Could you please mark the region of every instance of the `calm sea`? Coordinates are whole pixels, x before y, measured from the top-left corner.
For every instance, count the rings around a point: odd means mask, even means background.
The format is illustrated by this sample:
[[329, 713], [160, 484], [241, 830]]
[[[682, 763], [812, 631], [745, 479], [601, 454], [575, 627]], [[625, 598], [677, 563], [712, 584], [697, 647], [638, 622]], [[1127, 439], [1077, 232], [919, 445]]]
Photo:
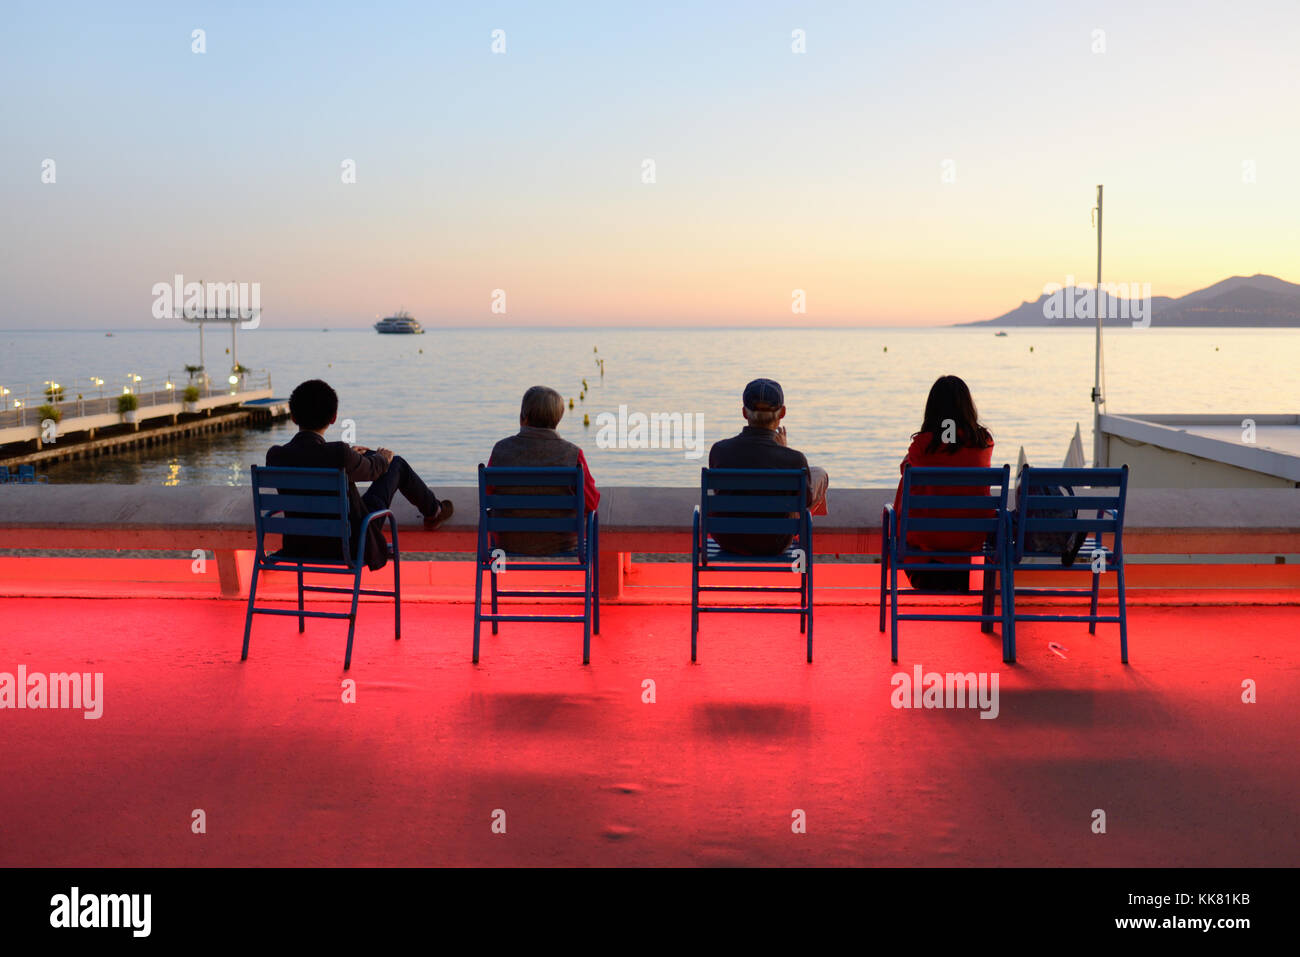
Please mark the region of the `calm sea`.
[[[1059, 464], [1077, 422], [1090, 457], [1094, 335], [1088, 330], [1012, 329], [1002, 338], [989, 329], [434, 329], [421, 336], [382, 336], [370, 330], [284, 331], [263, 328], [241, 332], [237, 351], [244, 366], [271, 371], [276, 396], [285, 396], [302, 378], [323, 377], [341, 394], [340, 420], [354, 420], [356, 444], [392, 447], [436, 485], [469, 485], [497, 439], [516, 430], [520, 395], [531, 384], [547, 384], [576, 401], [559, 428], [563, 435], [583, 447], [597, 482], [609, 485], [695, 486], [703, 463], [686, 448], [600, 448], [597, 424], [601, 412], [701, 415], [704, 446], [739, 430], [742, 386], [756, 375], [778, 379], [785, 388], [789, 443], [829, 470], [834, 486], [891, 486], [934, 377], [948, 372], [965, 378], [996, 441], [995, 464], [1014, 461], [1023, 444], [1032, 463]], [[1126, 329], [1106, 332], [1107, 409], [1119, 413], [1196, 412], [1259, 413], [1299, 411], [1296, 368], [1300, 355], [1300, 330]], [[0, 331], [0, 386], [57, 380], [74, 396], [98, 376], [117, 392], [130, 374], [184, 377], [183, 365], [197, 362], [197, 333], [186, 331], [80, 332]], [[246, 485], [249, 463], [261, 463], [267, 446], [286, 440], [294, 429], [288, 421], [275, 427], [194, 439], [164, 449], [46, 467], [51, 481], [210, 485]], [[206, 353], [210, 372], [227, 363], [228, 336], [209, 330]], [[605, 359], [603, 379], [595, 359]]]

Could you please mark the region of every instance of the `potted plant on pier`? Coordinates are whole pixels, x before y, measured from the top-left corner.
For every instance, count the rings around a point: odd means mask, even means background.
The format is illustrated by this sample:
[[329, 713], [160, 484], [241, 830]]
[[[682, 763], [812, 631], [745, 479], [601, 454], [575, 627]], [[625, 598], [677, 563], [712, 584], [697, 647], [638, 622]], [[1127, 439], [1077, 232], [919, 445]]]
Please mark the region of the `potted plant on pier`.
[[52, 420], [56, 423], [60, 423], [63, 413], [55, 404], [47, 403], [39, 407], [38, 412], [38, 416], [41, 421]]
[[199, 389], [195, 385], [191, 384], [183, 390], [183, 408], [186, 413], [193, 413], [197, 411], [197, 405], [200, 395]]
[[117, 400], [117, 408], [125, 423], [134, 424], [137, 420], [138, 398], [135, 394], [127, 392], [119, 396]]

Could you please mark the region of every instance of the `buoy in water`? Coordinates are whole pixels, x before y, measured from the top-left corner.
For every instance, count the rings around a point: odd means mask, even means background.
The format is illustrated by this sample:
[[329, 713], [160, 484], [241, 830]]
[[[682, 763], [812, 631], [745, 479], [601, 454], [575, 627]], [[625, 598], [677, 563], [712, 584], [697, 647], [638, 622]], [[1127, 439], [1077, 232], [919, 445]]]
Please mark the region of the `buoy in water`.
[[588, 414], [584, 414], [584, 419], [583, 423], [585, 427], [590, 425], [590, 419]]
[[571, 396], [568, 403], [571, 410], [575, 407], [575, 403], [574, 399]]

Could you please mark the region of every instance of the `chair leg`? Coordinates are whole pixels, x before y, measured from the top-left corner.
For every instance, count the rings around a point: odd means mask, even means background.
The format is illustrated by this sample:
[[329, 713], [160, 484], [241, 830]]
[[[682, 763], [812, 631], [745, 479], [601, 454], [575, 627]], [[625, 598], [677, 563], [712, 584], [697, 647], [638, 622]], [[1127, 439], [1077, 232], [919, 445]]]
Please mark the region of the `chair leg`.
[[[809, 575], [806, 564], [800, 575], [800, 618], [800, 636], [807, 631], [807, 607], [809, 607]], [[806, 554], [804, 559], [806, 563], [809, 558]]]
[[301, 614], [304, 610], [304, 578], [302, 569], [300, 565], [297, 574], [297, 587], [298, 609], [300, 613], [298, 617], [298, 630], [300, 634], [305, 632], [305, 616]]
[[395, 640], [400, 640], [401, 634], [401, 613], [400, 578], [400, 561], [399, 556], [395, 554], [393, 560], [394, 590], [394, 614]]
[[245, 630], [241, 656], [241, 661], [247, 659], [251, 632], [252, 619], [254, 614], [255, 600], [260, 569], [259, 565], [255, 559], [250, 587], [250, 593], [247, 610]]
[[592, 600], [593, 602], [593, 624], [592, 629], [594, 634], [600, 635], [600, 599], [598, 581], [593, 584]]
[[1092, 571], [1092, 581], [1090, 611], [1091, 620], [1088, 629], [1090, 634], [1096, 634], [1096, 618], [1098, 610], [1099, 589], [1100, 577], [1096, 571]]
[[360, 584], [360, 569], [358, 569], [354, 581], [354, 588], [349, 619], [349, 627], [345, 657], [344, 670], [347, 671], [350, 667], [350, 662], [352, 651], [358, 607]]
[[592, 628], [592, 593], [593, 577], [592, 570], [590, 564], [585, 573], [584, 594], [584, 613], [583, 626], [584, 630], [583, 641], [583, 664], [588, 666], [590, 658], [590, 643]]
[[1002, 608], [1003, 658], [1004, 663], [1015, 663], [1016, 659], [1015, 636], [1015, 610], [1014, 587], [1014, 574], [1009, 562], [1001, 574], [1002, 583], [1001, 596]]
[[890, 576], [891, 624], [891, 661], [896, 664], [898, 660], [898, 584], [897, 580], [898, 570], [896, 566], [891, 564]]
[[888, 585], [887, 580], [888, 572], [890, 567], [887, 542], [882, 548], [879, 599], [879, 630], [883, 635], [886, 625]]
[[1120, 624], [1121, 662], [1128, 665], [1127, 632], [1127, 613], [1124, 568], [1122, 563], [1117, 571], [1118, 604]]
[[807, 663], [813, 663], [813, 610], [812, 567], [810, 562], [805, 579], [806, 608], [807, 626]]
[[600, 590], [599, 557], [598, 546], [593, 545], [589, 558], [591, 563], [592, 571], [592, 584], [591, 591], [593, 606], [592, 613], [593, 617], [592, 630], [594, 634], [599, 635], [600, 631]]
[[475, 604], [474, 611], [473, 644], [473, 653], [472, 662], [477, 664], [479, 660], [480, 632], [482, 617], [481, 609], [482, 605], [482, 590], [483, 568], [476, 560]]
[[808, 604], [808, 592], [807, 577], [806, 573], [801, 573], [801, 580], [800, 601], [802, 610], [800, 614], [800, 633], [803, 634], [807, 631], [807, 615], [806, 611]]
[[[490, 571], [491, 579], [491, 612], [493, 616], [498, 615], [498, 584], [497, 573], [494, 569]], [[494, 620], [491, 623], [491, 631], [493, 635], [498, 635], [498, 622]]]
[[692, 604], [691, 619], [691, 662], [697, 662], [697, 639], [699, 627], [699, 575], [698, 556], [693, 554], [692, 567], [692, 587], [691, 600]]
[[981, 623], [981, 633], [992, 633], [993, 629], [992, 617], [994, 609], [994, 590], [998, 582], [994, 566], [990, 565], [986, 557], [983, 572], [983, 582], [981, 614], [989, 617]]

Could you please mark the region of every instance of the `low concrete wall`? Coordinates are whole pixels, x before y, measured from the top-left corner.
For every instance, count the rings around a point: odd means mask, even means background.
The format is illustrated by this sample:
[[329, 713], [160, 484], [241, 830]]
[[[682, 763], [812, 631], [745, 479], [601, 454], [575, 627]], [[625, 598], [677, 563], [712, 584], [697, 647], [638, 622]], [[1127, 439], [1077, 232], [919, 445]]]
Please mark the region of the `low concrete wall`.
[[[99, 485], [0, 486], [0, 548], [174, 550], [206, 549], [216, 554], [225, 593], [238, 595], [240, 584], [235, 552], [255, 548], [249, 488], [216, 487], [155, 487]], [[1125, 552], [1136, 555], [1292, 555], [1300, 553], [1300, 489], [1130, 489], [1125, 535]], [[623, 571], [630, 553], [689, 553], [692, 515], [700, 493], [694, 488], [612, 487], [603, 489], [600, 510], [603, 590], [612, 598], [621, 593]], [[814, 552], [818, 554], [879, 554], [881, 507], [893, 500], [894, 489], [831, 489], [827, 515], [814, 518]], [[439, 493], [455, 502], [454, 518], [436, 532], [424, 531], [418, 512], [401, 497], [394, 504], [403, 552], [471, 552], [476, 548], [477, 488], [438, 488]]]

